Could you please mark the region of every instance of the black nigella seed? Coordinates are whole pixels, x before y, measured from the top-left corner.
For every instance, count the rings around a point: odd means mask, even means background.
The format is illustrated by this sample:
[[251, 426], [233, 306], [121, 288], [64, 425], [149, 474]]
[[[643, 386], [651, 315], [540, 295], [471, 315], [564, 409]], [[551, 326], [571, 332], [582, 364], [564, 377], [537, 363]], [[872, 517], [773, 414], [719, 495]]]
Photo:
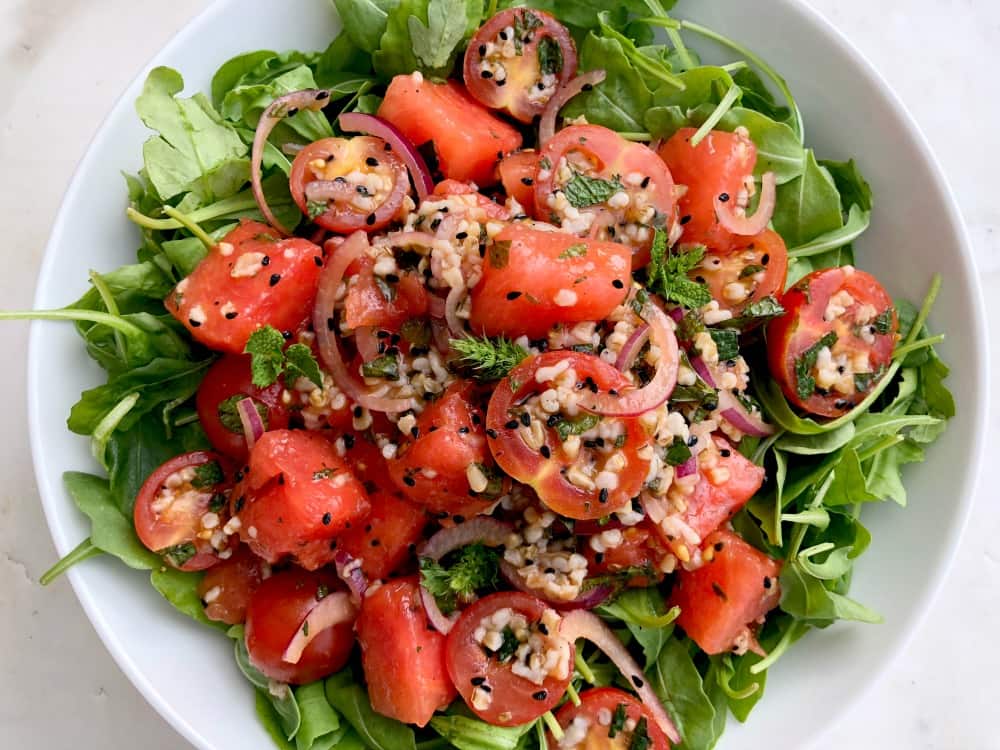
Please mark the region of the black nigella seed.
[[286, 330], [281, 332], [284, 340], [287, 341], [291, 340], [293, 336], [292, 332], [290, 330]]
[[420, 431], [419, 427], [415, 426], [411, 428], [410, 433], [415, 440], [418, 436], [419, 438]]
[[481, 56], [486, 54], [487, 50], [487, 48], [485, 44], [479, 46], [478, 51]]
[[355, 406], [353, 410], [353, 416], [356, 418], [361, 418], [363, 415], [363, 408], [359, 406]]
[[366, 217], [366, 224], [370, 226], [375, 224], [376, 218], [376, 217], [374, 213], [370, 214]]
[[518, 428], [519, 424], [518, 420], [514, 419], [509, 421], [505, 424], [505, 428], [509, 430], [513, 430]]
[[462, 514], [458, 514], [451, 517], [454, 523], [459, 525], [465, 522], [465, 518]]
[[227, 312], [224, 317], [228, 320], [232, 320], [236, 318], [238, 316], [238, 312], [234, 311], [230, 312]]
[[531, 414], [525, 412], [520, 415], [519, 419], [522, 425], [526, 427], [530, 427], [531, 423]]
[[718, 197], [719, 201], [723, 203], [725, 203], [729, 201], [730, 197], [728, 193], [721, 193]]
[[533, 178], [529, 177], [522, 177], [521, 180], [522, 184], [526, 186], [532, 186], [534, 182]]
[[498, 434], [495, 430], [491, 429], [486, 429], [486, 434], [489, 438], [494, 439], [498, 438]]
[[323, 525], [328, 525], [332, 522], [332, 518], [331, 514], [328, 512], [323, 515], [322, 520]]
[[366, 160], [366, 164], [369, 166], [373, 167], [378, 166], [379, 163], [377, 159], [373, 157], [368, 157]]
[[191, 318], [189, 318], [189, 322], [191, 326], [196, 328], [202, 325], [201, 321], [197, 321]]
[[604, 553], [595, 553], [594, 557], [595, 563], [600, 564], [603, 562], [604, 558]]
[[651, 180], [651, 176], [647, 176], [642, 180], [641, 185], [642, 188], [647, 188]]
[[458, 429], [458, 433], [461, 434], [467, 434], [470, 432], [470, 428], [466, 426], [463, 426]]
[[265, 255], [261, 261], [261, 265], [265, 267], [269, 265], [270, 261], [270, 257], [266, 255]]
[[585, 84], [582, 88], [583, 91], [590, 91], [594, 88], [592, 84]]
[[289, 108], [286, 112], [286, 117], [291, 117], [298, 113], [299, 109], [295, 107], [291, 107], [293, 108]]
[[639, 675], [633, 675], [631, 679], [636, 688], [643, 688], [644, 682]]
[[772, 582], [770, 577], [764, 577], [763, 581], [763, 585], [765, 589], [770, 589], [772, 585]]
[[559, 424], [562, 419], [560, 415], [554, 414], [547, 417], [546, 423], [548, 427], [552, 428]]
[[549, 631], [547, 627], [543, 622], [539, 622], [537, 626], [538, 631], [543, 635], [548, 635]]
[[416, 484], [415, 480], [411, 475], [407, 475], [402, 479], [407, 486], [412, 487]]
[[241, 512], [244, 506], [245, 502], [245, 496], [240, 496], [237, 500], [235, 504], [234, 509], [237, 513]]
[[326, 90], [322, 90], [317, 92], [315, 96], [315, 100], [322, 101], [330, 97], [330, 91]]
[[487, 70], [483, 70], [481, 73], [481, 77], [485, 79], [489, 79], [493, 77], [493, 73], [491, 71]]
[[548, 694], [546, 690], [541, 690], [532, 694], [532, 698], [538, 701], [546, 700]]
[[679, 221], [680, 225], [685, 225], [691, 221], [693, 217], [690, 215], [685, 215], [681, 217]]
[[327, 327], [329, 331], [335, 331], [337, 326], [336, 319], [332, 317], [327, 319]]
[[399, 276], [395, 274], [387, 274], [384, 279], [389, 283], [398, 283], [400, 280]]
[[314, 256], [314, 262], [317, 267], [322, 267], [323, 265], [323, 260], [321, 256]]
[[505, 41], [508, 39], [508, 35], [505, 29], [500, 31], [498, 35], [501, 40]]
[[551, 457], [551, 452], [550, 448], [546, 445], [542, 445], [539, 450], [543, 458], [548, 459]]
[[479, 686], [484, 684], [487, 679], [483, 676], [478, 676], [471, 678], [470, 682], [474, 686]]
[[698, 436], [693, 435], [691, 436], [690, 436], [687, 442], [688, 446], [691, 447], [697, 444], [698, 440]]
[[495, 81], [496, 85], [496, 86], [501, 87], [505, 86], [506, 82], [507, 82], [505, 78], [504, 80], [499, 80]]
[[616, 279], [612, 281], [612, 283], [613, 287], [617, 289], [623, 289], [624, 287], [624, 282], [620, 279]]
[[770, 257], [768, 253], [765, 253], [761, 258], [761, 264], [767, 266], [770, 260]]
[[714, 548], [716, 552], [721, 552], [724, 548], [724, 543], [722, 542], [719, 542], [715, 543]]
[[281, 275], [276, 273], [271, 275], [269, 281], [269, 285], [272, 287], [276, 286], [281, 280]]
[[599, 502], [603, 504], [608, 503], [608, 488], [601, 488], [599, 495]]
[[463, 240], [467, 239], [468, 235], [468, 233], [463, 231], [456, 234], [455, 237], [458, 240]]
[[724, 449], [720, 450], [720, 455], [725, 458], [727, 458], [731, 456], [731, 451], [728, 449]]
[[370, 544], [372, 547], [376, 547], [380, 546], [380, 540], [376, 538], [371, 540]]
[[516, 300], [518, 298], [523, 294], [519, 291], [511, 291], [506, 294], [506, 299], [510, 301]]
[[345, 448], [349, 450], [353, 448], [355, 443], [355, 437], [349, 434], [345, 434], [343, 437]]

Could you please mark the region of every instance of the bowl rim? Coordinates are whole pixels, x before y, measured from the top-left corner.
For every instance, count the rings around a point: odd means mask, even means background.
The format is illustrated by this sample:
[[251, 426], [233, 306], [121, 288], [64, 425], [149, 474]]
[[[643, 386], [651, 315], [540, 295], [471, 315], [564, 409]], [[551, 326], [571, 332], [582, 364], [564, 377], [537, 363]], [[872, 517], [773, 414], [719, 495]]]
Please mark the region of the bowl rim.
[[[975, 415], [971, 415], [974, 451], [970, 456], [957, 493], [960, 518], [954, 528], [954, 540], [941, 556], [943, 563], [928, 573], [914, 615], [900, 625], [889, 652], [866, 682], [830, 711], [830, 719], [806, 743], [813, 746], [852, 711], [854, 706], [873, 690], [898, 661], [924, 623], [953, 566], [961, 538], [965, 534], [981, 482], [986, 446], [987, 416], [989, 412], [990, 358], [981, 353], [972, 374], [974, 386], [982, 399]], [[807, 17], [856, 67], [857, 74], [867, 78], [897, 113], [935, 177], [946, 200], [943, 209], [969, 279], [973, 318], [969, 322], [972, 336], [984, 341], [987, 330], [984, 296], [970, 237], [953, 188], [926, 136], [904, 102], [870, 60], [835, 24], [806, 0], [778, 0]], [[58, 268], [55, 250], [70, 218], [65, 209], [69, 199], [85, 188], [84, 176], [95, 156], [97, 143], [106, 135], [108, 121], [159, 60], [192, 36], [197, 35], [207, 20], [226, 10], [235, 0], [215, 0], [187, 21], [160, 49], [156, 50], [119, 95], [100, 122], [75, 169], [62, 198], [38, 272], [34, 302], [35, 308]], [[67, 573], [72, 589], [109, 654], [143, 697], [180, 735], [197, 748], [212, 750], [204, 737], [176, 710], [155, 685], [147, 679], [102, 613], [102, 606], [90, 588], [84, 571], [74, 566]], [[64, 555], [76, 545], [68, 540], [56, 507], [67, 500], [64, 492], [52, 490], [52, 478], [43, 473], [40, 458], [44, 450], [40, 408], [43, 398], [40, 353], [44, 346], [44, 321], [34, 321], [30, 326], [27, 362], [27, 388], [29, 439], [35, 477], [49, 532], [59, 555]]]

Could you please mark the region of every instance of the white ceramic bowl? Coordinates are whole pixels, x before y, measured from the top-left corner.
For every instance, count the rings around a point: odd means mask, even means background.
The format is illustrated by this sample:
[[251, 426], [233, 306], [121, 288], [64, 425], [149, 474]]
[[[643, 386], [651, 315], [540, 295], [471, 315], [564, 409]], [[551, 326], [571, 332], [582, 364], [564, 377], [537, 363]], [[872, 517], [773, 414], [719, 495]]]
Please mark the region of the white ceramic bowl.
[[[955, 368], [949, 383], [957, 398], [958, 415], [924, 464], [906, 471], [911, 506], [904, 511], [890, 504], [865, 511], [875, 541], [858, 566], [853, 594], [885, 615], [884, 626], [842, 624], [811, 634], [780, 661], [768, 679], [767, 694], [746, 727], [731, 721], [721, 747], [727, 750], [804, 747], [814, 741], [883, 671], [910, 636], [942, 582], [969, 511], [984, 438], [987, 391], [984, 311], [969, 246], [955, 202], [928, 146], [898, 100], [855, 48], [817, 14], [797, 0], [762, 0], [751, 4], [720, 0], [684, 0], [678, 12], [748, 44], [786, 76], [804, 112], [808, 142], [825, 158], [856, 158], [875, 189], [877, 205], [872, 228], [858, 244], [858, 264], [876, 274], [894, 294], [920, 300], [934, 271], [942, 271], [946, 283], [932, 318], [933, 328], [950, 334], [940, 351]], [[227, 641], [172, 610], [149, 585], [146, 577], [111, 559], [94, 559], [69, 571], [70, 579], [85, 610], [116, 661], [152, 705], [189, 741], [203, 750], [271, 747], [255, 717], [251, 689], [235, 668]], [[76, 172], [53, 230], [39, 279], [36, 304], [41, 309], [65, 305], [85, 291], [88, 268], [109, 269], [133, 260], [139, 235], [124, 218], [125, 192], [119, 169], [137, 170], [146, 132], [132, 109], [147, 71], [142, 72], [115, 106]], [[65, 418], [82, 389], [103, 382], [103, 373], [88, 359], [71, 326], [35, 322], [31, 334], [29, 365], [29, 415], [37, 481], [58, 552], [66, 553], [88, 534], [88, 527], [63, 490], [60, 476], [67, 469], [96, 470], [86, 441], [66, 431]], [[218, 0], [149, 63], [176, 67], [184, 74], [188, 91], [207, 90], [212, 72], [230, 56], [250, 49], [323, 49], [339, 27], [328, 0]]]

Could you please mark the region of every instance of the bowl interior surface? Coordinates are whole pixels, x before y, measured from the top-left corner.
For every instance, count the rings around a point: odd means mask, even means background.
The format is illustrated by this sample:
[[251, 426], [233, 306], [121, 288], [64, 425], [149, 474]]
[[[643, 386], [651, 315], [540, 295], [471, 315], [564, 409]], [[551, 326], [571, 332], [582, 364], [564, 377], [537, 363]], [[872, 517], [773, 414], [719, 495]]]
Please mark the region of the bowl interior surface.
[[[884, 614], [885, 625], [842, 624], [811, 634], [781, 659], [768, 679], [767, 694], [745, 727], [732, 720], [720, 748], [803, 747], [815, 740], [884, 669], [906, 641], [942, 580], [970, 508], [985, 426], [986, 373], [984, 312], [968, 243], [955, 203], [922, 137], [891, 92], [857, 52], [819, 16], [796, 0], [740, 4], [725, 0], [681, 2], [676, 13], [721, 31], [758, 52], [786, 77], [804, 113], [808, 142], [825, 159], [855, 158], [874, 189], [877, 202], [872, 227], [857, 245], [858, 265], [879, 277], [892, 294], [920, 302], [935, 271], [943, 272], [946, 282], [931, 320], [934, 330], [950, 333], [940, 353], [954, 368], [949, 384], [957, 399], [958, 415], [923, 465], [908, 467], [905, 478], [910, 500], [906, 511], [890, 504], [865, 509], [864, 518], [874, 542], [858, 566], [852, 595]], [[175, 612], [149, 585], [145, 575], [102, 557], [69, 571], [79, 599], [114, 658], [149, 701], [187, 739], [202, 750], [271, 746], [254, 713], [252, 690], [234, 666], [229, 641]], [[132, 107], [148, 68], [130, 86], [102, 126], [74, 177], [53, 230], [39, 280], [36, 303], [39, 308], [63, 307], [86, 290], [88, 268], [111, 269], [133, 260], [139, 235], [124, 217], [126, 194], [120, 171], [139, 169], [142, 143], [148, 136]], [[103, 372], [89, 359], [70, 325], [33, 323], [29, 361], [29, 413], [32, 447], [41, 497], [56, 546], [63, 555], [88, 534], [88, 524], [64, 492], [60, 477], [65, 470], [97, 471], [86, 441], [66, 431], [65, 419], [81, 390], [104, 382]], [[250, 49], [323, 49], [340, 26], [328, 2], [322, 0], [217, 0], [149, 63], [171, 65], [185, 75], [186, 91], [208, 90], [211, 74], [227, 58]], [[694, 43], [707, 60], [731, 61], [710, 47]]]

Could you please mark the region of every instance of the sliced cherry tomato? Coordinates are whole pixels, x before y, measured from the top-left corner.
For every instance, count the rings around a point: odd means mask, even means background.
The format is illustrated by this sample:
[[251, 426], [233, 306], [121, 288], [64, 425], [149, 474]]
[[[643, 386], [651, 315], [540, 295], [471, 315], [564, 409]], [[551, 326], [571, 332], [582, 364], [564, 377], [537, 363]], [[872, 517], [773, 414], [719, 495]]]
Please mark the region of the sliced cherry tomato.
[[718, 302], [720, 310], [726, 310], [738, 318], [749, 305], [769, 296], [780, 297], [784, 289], [787, 275], [788, 258], [785, 243], [774, 230], [766, 230], [757, 236], [741, 240], [733, 252], [707, 251], [699, 267], [690, 273], [691, 278], [707, 284], [714, 300]]
[[181, 570], [194, 571], [205, 569], [220, 562], [219, 552], [230, 547], [232, 540], [220, 530], [226, 521], [227, 496], [231, 488], [223, 458], [215, 453], [197, 451], [180, 455], [162, 464], [146, 479], [137, 496], [133, 512], [135, 529], [140, 541], [149, 549], [161, 555], [166, 563]]
[[504, 335], [514, 338], [524, 334], [533, 339], [545, 337], [553, 325], [605, 319], [625, 298], [630, 285], [631, 255], [627, 249], [614, 243], [578, 238], [563, 232], [542, 231], [519, 225], [509, 225], [501, 231], [487, 251], [481, 280], [473, 290], [470, 323], [473, 330], [493, 336]]
[[539, 157], [536, 151], [526, 150], [507, 155], [498, 165], [498, 175], [506, 194], [518, 201], [527, 215], [536, 215], [534, 184], [538, 171], [538, 163]]
[[703, 565], [692, 571], [680, 570], [667, 605], [680, 607], [681, 611], [677, 623], [708, 655], [734, 650], [759, 650], [751, 629], [780, 601], [779, 575], [781, 564], [753, 547], [731, 531], [721, 530], [707, 537], [702, 548]]
[[[597, 552], [591, 544], [587, 544], [583, 551], [588, 560], [588, 576], [592, 578], [596, 577], [629, 575], [627, 586], [642, 588], [654, 585], [663, 580], [665, 574], [660, 570], [660, 565], [668, 551], [649, 521], [636, 526], [620, 528], [622, 539], [620, 544], [608, 547], [604, 552]], [[591, 533], [600, 533], [608, 527], [600, 527]], [[577, 533], [583, 533], [578, 523], [575, 529]]]
[[483, 511], [497, 500], [503, 492], [504, 484], [488, 450], [482, 410], [474, 403], [472, 382], [457, 382], [421, 413], [412, 431], [412, 437], [401, 444], [396, 457], [388, 461], [390, 475], [403, 495], [418, 505], [439, 514], [471, 516]]
[[390, 83], [377, 115], [393, 123], [416, 147], [432, 142], [443, 177], [464, 181], [472, 181], [481, 187], [495, 183], [495, 167], [503, 155], [520, 147], [522, 142], [521, 135], [514, 127], [498, 118], [469, 95], [462, 85], [454, 81], [438, 84], [425, 79], [418, 74], [396, 76]]
[[[562, 698], [573, 672], [575, 645], [558, 635], [559, 615], [538, 598], [520, 592], [503, 592], [482, 598], [464, 610], [448, 635], [446, 661], [448, 672], [461, 697], [476, 715], [493, 725], [512, 726], [533, 721], [556, 705]], [[525, 664], [532, 661], [514, 653], [527, 643], [531, 654], [539, 654], [544, 666], [534, 669]], [[553, 669], [546, 670], [543, 663], [550, 652], [555, 652]]]
[[[295, 156], [290, 176], [290, 187], [293, 198], [302, 212], [323, 228], [344, 234], [357, 230], [372, 232], [383, 228], [399, 216], [410, 185], [406, 165], [384, 140], [370, 136], [359, 136], [351, 138], [327, 138], [308, 145]], [[311, 199], [317, 181], [321, 181], [332, 197]]]
[[233, 513], [240, 518], [240, 537], [256, 553], [272, 564], [292, 554], [304, 568], [313, 569], [332, 560], [334, 554], [328, 543], [352, 522], [361, 518], [371, 510], [364, 488], [330, 442], [322, 434], [300, 430], [278, 430], [265, 433], [256, 443], [250, 455], [248, 474], [233, 495]]
[[556, 513], [576, 519], [596, 519], [628, 506], [642, 489], [651, 459], [639, 457], [651, 439], [636, 418], [604, 418], [580, 411], [575, 405], [581, 388], [597, 392], [629, 388], [630, 383], [621, 372], [594, 355], [564, 351], [552, 351], [527, 358], [496, 386], [489, 404], [486, 433], [491, 450], [498, 464], [513, 478], [534, 488], [542, 502]]
[[[587, 690], [579, 694], [580, 706], [567, 701], [556, 714], [556, 720], [566, 733], [572, 732], [574, 737], [581, 739], [571, 747], [589, 750], [627, 750], [640, 747], [650, 750], [670, 750], [671, 745], [651, 714], [635, 697], [617, 688], [606, 687]], [[559, 748], [559, 744], [549, 733], [548, 744], [550, 748]]]
[[685, 510], [654, 527], [658, 530], [664, 542], [683, 560], [688, 560], [695, 550], [682, 537], [677, 535], [674, 522], [678, 519], [702, 539], [732, 518], [761, 487], [765, 478], [765, 470], [745, 457], [724, 438], [717, 435], [712, 437], [712, 442], [699, 453], [697, 458], [699, 479], [691, 495], [684, 496]]
[[528, 123], [541, 114], [557, 89], [573, 77], [577, 68], [576, 48], [569, 31], [550, 14], [535, 9], [511, 8], [497, 13], [482, 25], [469, 43], [464, 59], [464, 79], [470, 94], [490, 108], [504, 110], [522, 122]]
[[780, 300], [786, 314], [769, 322], [767, 329], [768, 360], [771, 372], [792, 404], [813, 414], [829, 417], [841, 416], [862, 401], [878, 382], [890, 364], [898, 335], [898, 318], [891, 298], [874, 276], [849, 266], [814, 271], [796, 283]]
[[658, 155], [643, 144], [627, 141], [610, 129], [594, 125], [577, 125], [564, 128], [546, 143], [540, 154], [540, 167], [535, 184], [536, 217], [554, 223], [573, 233], [621, 243], [641, 254], [634, 265], [640, 267], [646, 264], [656, 228], [667, 229], [675, 217], [674, 177]]
[[295, 237], [279, 240], [276, 231], [260, 222], [244, 221], [207, 254], [191, 274], [180, 282], [165, 300], [165, 306], [190, 332], [194, 339], [214, 350], [238, 354], [242, 352], [250, 335], [259, 328], [270, 325], [281, 331], [294, 331], [311, 314], [319, 275], [323, 262], [322, 249], [307, 240]]
[[236, 460], [244, 460], [248, 454], [246, 441], [236, 404], [245, 397], [251, 397], [266, 429], [284, 429], [289, 424], [289, 411], [281, 400], [283, 387], [280, 381], [266, 388], [260, 388], [252, 383], [250, 357], [246, 355], [227, 355], [218, 360], [207, 372], [196, 394], [196, 404], [200, 422], [209, 440], [215, 449]]
[[413, 273], [393, 274], [378, 277], [374, 272], [375, 260], [366, 256], [360, 263], [360, 268], [349, 288], [345, 304], [345, 324], [350, 329], [369, 327], [398, 333], [404, 322], [423, 317], [427, 314], [429, 297], [422, 279]]
[[262, 560], [255, 555], [246, 547], [242, 545], [237, 547], [231, 557], [214, 566], [207, 571], [198, 585], [198, 593], [205, 605], [205, 613], [210, 619], [232, 625], [243, 623], [246, 617], [246, 612], [250, 599], [262, 580]]
[[437, 710], [445, 708], [457, 695], [445, 667], [445, 637], [431, 627], [422, 604], [418, 584], [414, 577], [386, 582], [365, 596], [357, 622], [357, 635], [361, 647], [362, 663], [373, 710], [403, 722], [425, 726]]
[[328, 595], [344, 588], [335, 574], [324, 571], [310, 573], [294, 567], [274, 574], [264, 580], [251, 597], [246, 615], [245, 640], [251, 663], [262, 673], [273, 680], [293, 684], [308, 684], [338, 671], [347, 663], [354, 643], [353, 622], [340, 623], [313, 635], [296, 664], [288, 663], [283, 657], [291, 641], [301, 629], [310, 612]]
[[728, 132], [713, 130], [695, 147], [691, 146], [690, 139], [697, 131], [693, 128], [681, 128], [657, 152], [669, 168], [676, 182], [687, 188], [677, 203], [683, 232], [680, 243], [703, 244], [709, 249], [723, 253], [745, 246], [745, 239], [732, 234], [720, 225], [713, 204], [718, 196], [725, 194], [738, 201], [742, 193], [751, 186], [757, 155], [756, 146], [745, 132]]
[[[467, 182], [462, 182], [452, 179], [446, 179], [436, 185], [433, 194], [437, 196], [467, 196], [465, 200], [466, 205], [462, 211], [464, 217], [483, 224], [488, 219], [505, 221], [511, 218], [508, 210], [502, 205], [479, 193], [475, 187]], [[454, 210], [450, 206], [448, 210]]]

